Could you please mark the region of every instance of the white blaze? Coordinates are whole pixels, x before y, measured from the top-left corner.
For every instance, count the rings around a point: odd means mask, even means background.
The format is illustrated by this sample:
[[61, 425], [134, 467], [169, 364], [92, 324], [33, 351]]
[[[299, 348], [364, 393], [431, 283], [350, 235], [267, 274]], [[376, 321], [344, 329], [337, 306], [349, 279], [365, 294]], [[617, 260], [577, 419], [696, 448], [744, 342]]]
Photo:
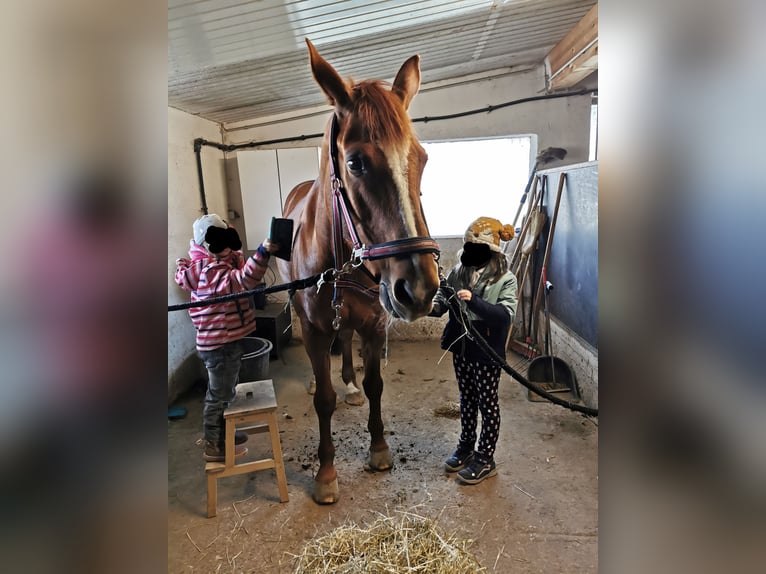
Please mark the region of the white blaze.
[[413, 237], [417, 236], [413, 205], [410, 199], [408, 180], [408, 166], [409, 144], [405, 148], [390, 150], [386, 155], [387, 160], [392, 173], [393, 179], [399, 195], [401, 213], [405, 227], [405, 230], [409, 237]]

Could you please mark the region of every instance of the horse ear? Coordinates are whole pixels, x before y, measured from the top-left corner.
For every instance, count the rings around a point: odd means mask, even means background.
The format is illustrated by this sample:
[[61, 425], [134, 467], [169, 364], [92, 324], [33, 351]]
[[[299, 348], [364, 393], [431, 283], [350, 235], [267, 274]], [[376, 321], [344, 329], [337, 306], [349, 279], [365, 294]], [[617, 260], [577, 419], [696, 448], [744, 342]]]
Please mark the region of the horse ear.
[[420, 84], [420, 68], [419, 63], [420, 59], [419, 55], [414, 55], [404, 63], [397, 74], [393, 84], [392, 90], [399, 95], [403, 102], [405, 109], [408, 109], [411, 101], [419, 90]]
[[350, 94], [347, 85], [333, 67], [325, 60], [321, 57], [314, 46], [308, 38], [305, 39], [309, 51], [312, 73], [316, 81], [327, 97], [329, 104], [335, 107], [338, 113], [350, 105]]

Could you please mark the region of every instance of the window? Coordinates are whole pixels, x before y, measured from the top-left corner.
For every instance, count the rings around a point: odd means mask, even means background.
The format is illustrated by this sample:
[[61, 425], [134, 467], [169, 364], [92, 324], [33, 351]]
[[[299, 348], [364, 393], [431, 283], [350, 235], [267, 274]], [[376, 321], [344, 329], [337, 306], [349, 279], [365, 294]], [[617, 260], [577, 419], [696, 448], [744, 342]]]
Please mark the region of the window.
[[422, 144], [429, 156], [424, 172], [421, 185], [423, 207], [431, 235], [435, 237], [446, 236], [462, 236], [469, 223], [480, 216], [491, 216], [505, 223], [511, 224], [528, 179], [531, 166], [532, 136], [428, 143]]

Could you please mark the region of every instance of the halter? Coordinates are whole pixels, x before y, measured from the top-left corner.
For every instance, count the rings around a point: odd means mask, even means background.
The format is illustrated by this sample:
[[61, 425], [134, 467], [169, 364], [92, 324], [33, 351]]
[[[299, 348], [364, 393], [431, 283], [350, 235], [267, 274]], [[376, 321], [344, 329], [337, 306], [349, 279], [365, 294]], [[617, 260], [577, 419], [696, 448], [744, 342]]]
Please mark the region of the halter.
[[338, 264], [342, 257], [342, 228], [341, 217], [345, 222], [353, 244], [351, 260], [356, 264], [366, 260], [376, 260], [393, 257], [400, 257], [416, 253], [433, 253], [438, 257], [440, 250], [438, 243], [432, 237], [410, 237], [377, 244], [367, 247], [360, 240], [353, 221], [350, 216], [346, 191], [339, 176], [337, 140], [338, 128], [337, 115], [333, 114], [330, 136], [330, 157], [331, 185], [334, 197], [333, 206], [333, 229], [335, 252], [335, 268], [339, 270]]
[[[336, 312], [336, 316], [333, 322], [333, 329], [340, 330], [340, 310], [342, 306], [341, 287], [352, 287], [369, 294], [370, 289], [350, 281], [339, 282], [338, 276], [343, 273], [348, 273], [353, 269], [359, 268], [378, 284], [381, 278], [373, 276], [364, 264], [366, 260], [373, 261], [393, 257], [401, 257], [418, 253], [432, 253], [438, 261], [440, 250], [438, 243], [432, 237], [409, 237], [367, 246], [361, 242], [350, 213], [346, 191], [340, 176], [338, 157], [337, 138], [339, 129], [337, 115], [333, 114], [330, 133], [329, 148], [330, 154], [330, 180], [333, 193], [333, 234], [334, 256], [334, 291], [332, 305]], [[344, 221], [352, 242], [351, 260], [343, 262], [343, 225]]]

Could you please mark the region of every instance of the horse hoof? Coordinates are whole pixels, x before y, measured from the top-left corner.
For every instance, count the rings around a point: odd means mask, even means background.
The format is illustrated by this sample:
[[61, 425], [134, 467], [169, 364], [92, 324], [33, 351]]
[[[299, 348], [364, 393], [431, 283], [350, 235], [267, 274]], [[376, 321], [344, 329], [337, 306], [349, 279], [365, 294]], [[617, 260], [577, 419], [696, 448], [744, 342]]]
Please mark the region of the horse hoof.
[[346, 392], [344, 400], [348, 404], [354, 406], [358, 406], [363, 405], [365, 400], [363, 394], [356, 386], [349, 382], [346, 386]]
[[367, 465], [365, 465], [365, 469], [371, 471], [383, 471], [391, 469], [393, 465], [393, 460], [389, 449], [387, 448], [380, 451], [369, 451], [369, 457]]
[[316, 391], [316, 382], [315, 378], [312, 377], [312, 378], [309, 383], [307, 394], [314, 395]]
[[319, 504], [335, 504], [339, 499], [339, 490], [337, 478], [328, 483], [315, 482], [312, 497], [315, 502]]

